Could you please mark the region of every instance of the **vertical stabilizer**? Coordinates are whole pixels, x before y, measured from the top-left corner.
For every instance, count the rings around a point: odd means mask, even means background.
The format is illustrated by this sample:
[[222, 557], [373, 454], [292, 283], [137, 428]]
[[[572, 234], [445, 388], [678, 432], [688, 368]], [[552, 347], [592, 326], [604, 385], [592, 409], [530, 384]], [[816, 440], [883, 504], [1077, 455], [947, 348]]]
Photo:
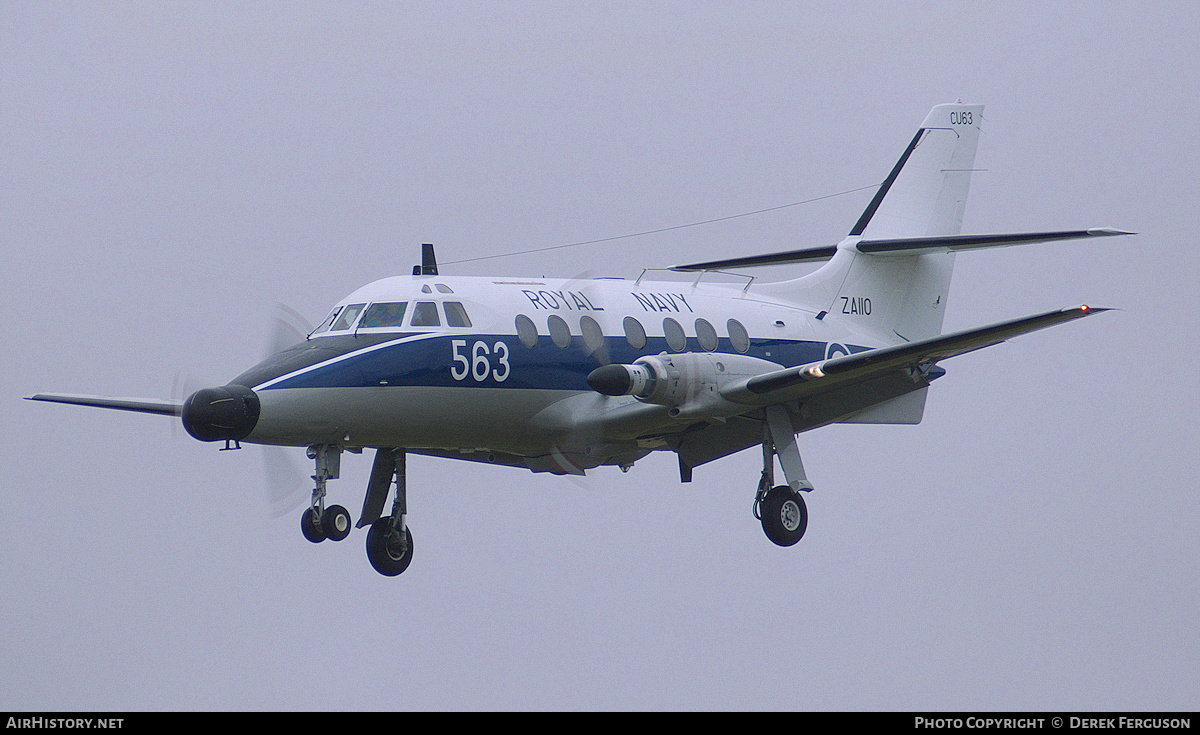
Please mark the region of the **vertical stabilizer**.
[[943, 104], [932, 109], [904, 153], [849, 234], [867, 239], [881, 239], [959, 235], [982, 118], [983, 105]]
[[932, 109], [830, 263], [807, 278], [804, 287], [832, 295], [825, 308], [830, 318], [850, 320], [855, 330], [876, 333], [891, 341], [912, 341], [940, 334], [954, 259], [953, 253], [891, 255], [862, 253], [854, 249], [857, 241], [959, 235], [981, 123], [983, 105], [942, 104]]

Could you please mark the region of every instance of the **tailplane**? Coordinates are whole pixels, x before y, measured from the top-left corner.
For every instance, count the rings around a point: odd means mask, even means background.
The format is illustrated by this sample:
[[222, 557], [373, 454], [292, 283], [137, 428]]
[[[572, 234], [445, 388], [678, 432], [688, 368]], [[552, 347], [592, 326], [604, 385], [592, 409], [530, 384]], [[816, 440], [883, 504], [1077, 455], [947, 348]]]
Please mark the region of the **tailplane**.
[[802, 278], [757, 286], [759, 292], [793, 300], [799, 295], [819, 319], [831, 324], [840, 320], [854, 332], [874, 334], [883, 343], [900, 344], [928, 339], [941, 333], [956, 251], [1134, 234], [1110, 228], [986, 235], [960, 235], [981, 124], [983, 106], [956, 103], [934, 106], [845, 239], [835, 247], [819, 247], [674, 266], [675, 270], [690, 272], [809, 262], [828, 261], [822, 268]]

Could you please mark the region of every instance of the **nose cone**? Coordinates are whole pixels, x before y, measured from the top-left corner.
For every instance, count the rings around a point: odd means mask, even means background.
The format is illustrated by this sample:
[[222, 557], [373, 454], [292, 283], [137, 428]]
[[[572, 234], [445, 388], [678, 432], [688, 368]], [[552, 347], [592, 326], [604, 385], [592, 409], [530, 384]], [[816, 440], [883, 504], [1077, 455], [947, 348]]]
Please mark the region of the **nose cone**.
[[260, 412], [260, 402], [258, 396], [251, 389], [238, 385], [229, 385], [222, 387], [202, 389], [191, 395], [184, 404], [182, 411], [182, 421], [187, 433], [201, 441], [240, 440], [249, 435], [256, 425]]

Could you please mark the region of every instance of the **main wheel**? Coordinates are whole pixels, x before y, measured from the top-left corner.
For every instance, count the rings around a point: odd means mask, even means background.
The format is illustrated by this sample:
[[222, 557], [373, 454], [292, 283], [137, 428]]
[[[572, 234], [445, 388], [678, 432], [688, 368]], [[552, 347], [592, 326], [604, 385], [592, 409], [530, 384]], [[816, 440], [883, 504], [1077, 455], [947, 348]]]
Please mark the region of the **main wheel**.
[[413, 542], [410, 530], [406, 527], [403, 540], [392, 528], [390, 518], [382, 518], [372, 523], [367, 535], [366, 546], [368, 559], [375, 570], [385, 576], [397, 576], [406, 570], [411, 562], [413, 553]]
[[324, 529], [312, 506], [304, 511], [301, 520], [301, 530], [305, 539], [313, 543], [320, 543], [327, 537]]
[[793, 490], [788, 486], [777, 486], [768, 492], [761, 504], [761, 523], [766, 536], [774, 543], [781, 546], [792, 546], [803, 537], [807, 527], [808, 517], [805, 501], [799, 492]]
[[334, 541], [341, 541], [349, 535], [352, 527], [352, 522], [348, 511], [340, 505], [334, 505], [327, 508], [321, 516], [321, 527], [326, 537]]

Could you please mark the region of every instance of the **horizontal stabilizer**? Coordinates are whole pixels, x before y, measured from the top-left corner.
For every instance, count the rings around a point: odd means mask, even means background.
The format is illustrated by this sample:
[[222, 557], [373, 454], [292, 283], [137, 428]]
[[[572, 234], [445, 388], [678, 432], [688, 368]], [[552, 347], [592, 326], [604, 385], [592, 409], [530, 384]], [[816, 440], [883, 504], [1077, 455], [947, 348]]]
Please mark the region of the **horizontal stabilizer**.
[[155, 399], [113, 398], [83, 395], [61, 394], [38, 394], [31, 396], [27, 396], [27, 400], [43, 401], [104, 408], [144, 413], [178, 416], [182, 413], [182, 403]]
[[977, 235], [962, 235], [924, 238], [910, 238], [879, 240], [862, 240], [856, 246], [857, 251], [874, 254], [913, 255], [935, 252], [956, 252], [966, 250], [1051, 242], [1087, 238], [1131, 235], [1135, 233], [1108, 228], [1092, 228], [1094, 229], [1050, 232]]
[[724, 397], [737, 402], [765, 404], [804, 398], [844, 384], [865, 380], [892, 370], [922, 366], [931, 366], [939, 361], [1000, 343], [1014, 337], [1108, 310], [1085, 305], [1036, 315], [980, 328], [934, 337], [929, 339], [841, 356], [818, 363], [785, 369], [753, 377], [729, 386], [721, 391]]
[[[938, 252], [956, 252], [966, 250], [1052, 242], [1067, 240], [1129, 235], [1136, 233], [1108, 228], [1048, 232], [950, 236], [870, 240], [861, 240], [853, 246], [858, 252], [882, 255], [915, 255]], [[671, 270], [688, 272], [824, 261], [833, 257], [837, 250], [836, 246], [828, 246], [675, 266]]]

